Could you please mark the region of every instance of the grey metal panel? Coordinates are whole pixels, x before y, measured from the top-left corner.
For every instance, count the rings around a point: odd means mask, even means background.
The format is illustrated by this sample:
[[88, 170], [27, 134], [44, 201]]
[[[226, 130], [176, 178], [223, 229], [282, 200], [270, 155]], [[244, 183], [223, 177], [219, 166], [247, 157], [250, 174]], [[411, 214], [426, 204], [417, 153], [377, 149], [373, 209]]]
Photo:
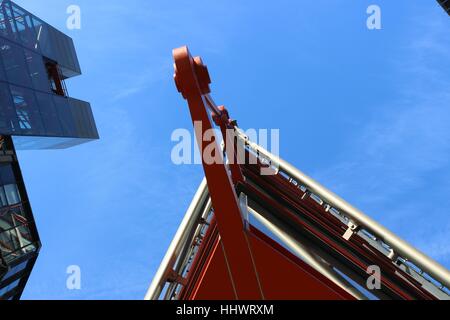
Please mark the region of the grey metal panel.
[[78, 136], [83, 138], [98, 139], [99, 137], [98, 133], [92, 112], [91, 107], [89, 103], [78, 99], [70, 98], [68, 100], [74, 120]]

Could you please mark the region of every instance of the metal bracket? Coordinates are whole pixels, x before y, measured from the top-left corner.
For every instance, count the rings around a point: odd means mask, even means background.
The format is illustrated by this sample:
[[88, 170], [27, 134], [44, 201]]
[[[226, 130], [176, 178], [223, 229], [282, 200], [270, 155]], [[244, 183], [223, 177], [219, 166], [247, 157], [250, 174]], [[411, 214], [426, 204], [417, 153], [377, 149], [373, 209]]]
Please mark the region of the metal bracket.
[[167, 278], [168, 282], [172, 282], [180, 284], [184, 286], [188, 283], [187, 282], [186, 278], [183, 277], [177, 273], [172, 269], [169, 272], [168, 276]]
[[348, 241], [351, 237], [357, 230], [358, 229], [358, 225], [357, 225], [351, 221], [349, 221], [347, 225], [348, 227], [348, 228], [342, 237], [346, 240]]
[[249, 223], [249, 219], [248, 202], [246, 194], [245, 195], [242, 191], [239, 195], [239, 202], [241, 209], [242, 214], [245, 224], [246, 227], [248, 227]]

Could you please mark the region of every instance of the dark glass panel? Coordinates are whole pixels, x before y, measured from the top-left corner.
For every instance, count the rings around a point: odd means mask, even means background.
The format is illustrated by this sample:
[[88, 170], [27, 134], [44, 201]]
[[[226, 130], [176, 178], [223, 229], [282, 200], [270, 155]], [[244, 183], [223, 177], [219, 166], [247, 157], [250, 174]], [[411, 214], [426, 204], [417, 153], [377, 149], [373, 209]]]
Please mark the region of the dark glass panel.
[[[46, 23], [34, 16], [31, 16], [31, 19], [34, 30], [35, 37], [35, 45], [34, 45], [36, 50], [43, 52], [43, 48], [45, 48], [45, 52], [51, 51], [49, 41], [46, 41], [48, 33], [48, 28]], [[51, 56], [47, 54], [44, 54], [48, 57], [51, 58]]]
[[[10, 230], [7, 230], [0, 233], [0, 245], [1, 251], [5, 260], [9, 260], [14, 259], [14, 256], [11, 256], [16, 250], [20, 248], [20, 245], [19, 240], [16, 233], [14, 229]], [[1, 231], [2, 227], [0, 227]]]
[[9, 164], [1, 164], [0, 167], [0, 184], [3, 185], [11, 184], [16, 183], [13, 170], [11, 165]]
[[18, 279], [12, 283], [0, 289], [0, 297], [4, 296], [7, 293], [11, 291], [17, 287], [20, 281], [20, 278]]
[[46, 135], [57, 136], [63, 136], [63, 133], [61, 125], [52, 95], [38, 92], [36, 92], [36, 95], [41, 115], [45, 129]]
[[23, 49], [9, 41], [0, 38], [0, 54], [3, 61], [4, 66], [6, 73], [8, 81], [11, 83], [28, 87], [32, 87], [31, 80], [28, 71], [25, 57]]
[[4, 259], [8, 264], [22, 257], [30, 252], [36, 251], [37, 247], [27, 239], [31, 237], [30, 229], [25, 225], [21, 225], [11, 230], [5, 231], [0, 233], [0, 248], [2, 252]]
[[[0, 187], [0, 207], [4, 207], [9, 205], [8, 204], [6, 196], [4, 189], [5, 188]], [[3, 210], [1, 211], [0, 212], [0, 219], [2, 219], [2, 221], [9, 217], [9, 213]]]
[[21, 133], [25, 134], [40, 135], [44, 134], [44, 130], [38, 104], [37, 103], [34, 93], [32, 90], [21, 87], [15, 86], [10, 86], [13, 99], [21, 132]]
[[0, 230], [8, 230], [14, 228], [18, 224], [28, 224], [28, 219], [25, 214], [22, 206], [20, 205], [11, 206], [8, 202], [8, 200], [5, 192], [5, 188], [0, 187], [0, 194], [2, 203], [2, 207], [0, 209]]
[[23, 45], [30, 48], [34, 48], [35, 42], [35, 37], [33, 28], [31, 22], [30, 16], [27, 12], [23, 10], [13, 3], [12, 4], [12, 9], [15, 20], [16, 26], [18, 31], [19, 37]]
[[36, 35], [37, 35], [37, 42], [42, 54], [46, 57], [56, 61], [57, 59], [56, 51], [55, 51], [50, 32], [50, 26], [44, 22], [33, 16], [32, 20]]
[[51, 42], [51, 47], [49, 47], [52, 51], [47, 50], [47, 48], [42, 47], [41, 49], [43, 54], [48, 57], [56, 61], [60, 65], [64, 75], [67, 76], [71, 76], [76, 75], [81, 73], [79, 63], [76, 55], [74, 45], [72, 39], [63, 33], [56, 29], [50, 26], [47, 26], [47, 30], [48, 34], [46, 35], [47, 39], [46, 40]]
[[20, 41], [14, 17], [12, 11], [11, 6], [11, 2], [9, 1], [5, 1], [2, 5], [3, 12], [8, 30], [8, 37], [14, 41]]
[[30, 72], [30, 76], [32, 81], [33, 87], [37, 90], [46, 92], [50, 92], [51, 87], [47, 72], [44, 63], [44, 61], [41, 55], [37, 54], [32, 51], [28, 50], [24, 50], [29, 72]]
[[0, 36], [8, 37], [9, 33], [8, 30], [8, 26], [6, 18], [6, 14], [4, 9], [3, 4], [0, 7]]
[[0, 59], [0, 81], [8, 81], [4, 67], [2, 59]]
[[17, 204], [19, 204], [21, 201], [18, 189], [16, 184], [9, 184], [3, 186], [5, 191], [5, 196], [6, 194], [7, 201], [10, 206]]
[[19, 130], [19, 127], [17, 117], [13, 103], [11, 95], [8, 84], [0, 81], [0, 134], [11, 134]]
[[4, 277], [4, 280], [6, 280], [12, 276], [13, 276], [22, 271], [27, 267], [28, 261], [29, 260], [27, 260], [11, 268], [8, 272]]
[[54, 95], [53, 97], [62, 128], [64, 136], [71, 137], [77, 137], [76, 126], [72, 115], [71, 108], [68, 101], [68, 98], [60, 96]]
[[98, 134], [95, 123], [93, 117], [92, 111], [89, 103], [78, 99], [69, 98], [69, 102], [71, 106], [71, 109], [76, 126], [77, 130], [78, 137], [90, 138], [94, 138], [94, 139], [98, 138]]

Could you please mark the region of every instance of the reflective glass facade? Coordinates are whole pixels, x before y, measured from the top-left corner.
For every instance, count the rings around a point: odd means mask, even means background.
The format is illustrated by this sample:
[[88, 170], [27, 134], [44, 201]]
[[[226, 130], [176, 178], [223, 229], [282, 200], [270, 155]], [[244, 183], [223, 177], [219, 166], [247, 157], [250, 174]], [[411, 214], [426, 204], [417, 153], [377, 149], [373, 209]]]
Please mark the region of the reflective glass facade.
[[66, 148], [97, 139], [98, 135], [90, 104], [84, 101], [69, 97], [64, 80], [81, 74], [80, 67], [72, 39], [9, 0], [0, 0], [0, 300], [19, 299], [36, 260], [41, 246], [16, 154], [14, 149], [43, 149]]
[[[81, 74], [80, 68], [72, 39], [28, 12], [11, 1], [0, 1], [0, 134], [27, 137], [18, 140], [17, 148], [59, 148], [74, 145], [98, 138], [96, 126], [89, 103], [68, 97], [64, 82], [65, 79]], [[39, 145], [42, 140], [33, 137], [53, 137], [58, 138]], [[56, 142], [53, 146], [50, 142]], [[68, 139], [71, 143], [67, 144]]]
[[20, 297], [35, 262], [41, 245], [31, 210], [19, 165], [18, 166], [17, 159], [11, 137], [1, 135], [0, 140], [0, 299], [16, 299]]

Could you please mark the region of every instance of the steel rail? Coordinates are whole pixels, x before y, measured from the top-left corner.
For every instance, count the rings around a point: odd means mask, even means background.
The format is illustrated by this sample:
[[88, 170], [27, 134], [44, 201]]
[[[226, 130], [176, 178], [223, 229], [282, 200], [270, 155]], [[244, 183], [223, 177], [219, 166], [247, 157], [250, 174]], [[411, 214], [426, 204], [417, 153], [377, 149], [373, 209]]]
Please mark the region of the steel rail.
[[323, 201], [330, 205], [349, 218], [359, 226], [366, 229], [379, 239], [383, 241], [387, 244], [398, 254], [405, 259], [409, 260], [429, 275], [446, 287], [450, 289], [450, 271], [418, 250], [366, 215], [362, 212], [293, 166], [279, 157], [272, 154], [262, 147], [250, 141], [246, 135], [239, 128], [235, 127], [238, 137], [247, 145], [259, 154], [271, 161], [272, 165], [277, 169], [286, 173], [314, 193], [321, 197]]
[[[194, 249], [193, 245], [197, 237], [199, 237], [206, 224], [210, 224], [205, 221], [205, 224], [203, 222], [208, 216], [211, 212], [212, 208], [211, 200], [208, 193], [208, 195], [205, 206], [201, 211], [201, 215], [198, 217], [194, 217], [197, 222], [190, 230], [186, 235], [190, 241], [185, 241], [179, 254], [176, 262], [173, 267], [174, 272], [182, 277], [185, 270], [182, 269], [189, 267], [189, 260], [192, 253]], [[168, 287], [163, 300], [169, 300], [173, 297], [175, 297], [175, 291], [178, 285], [176, 282], [172, 282]]]
[[197, 228], [197, 223], [202, 213], [202, 207], [209, 196], [206, 179], [204, 178], [199, 187], [171, 243], [157, 271], [145, 296], [144, 300], [157, 300], [160, 296], [166, 282], [166, 279], [171, 267], [176, 261], [180, 253], [188, 240], [188, 236], [193, 228]]
[[325, 276], [337, 285], [359, 300], [367, 300], [369, 299], [360, 292], [346, 280], [334, 271], [331, 267], [320, 261], [310, 249], [294, 239], [275, 223], [252, 208], [248, 206], [248, 212], [270, 231], [284, 244], [290, 249], [301, 259], [317, 271]]

